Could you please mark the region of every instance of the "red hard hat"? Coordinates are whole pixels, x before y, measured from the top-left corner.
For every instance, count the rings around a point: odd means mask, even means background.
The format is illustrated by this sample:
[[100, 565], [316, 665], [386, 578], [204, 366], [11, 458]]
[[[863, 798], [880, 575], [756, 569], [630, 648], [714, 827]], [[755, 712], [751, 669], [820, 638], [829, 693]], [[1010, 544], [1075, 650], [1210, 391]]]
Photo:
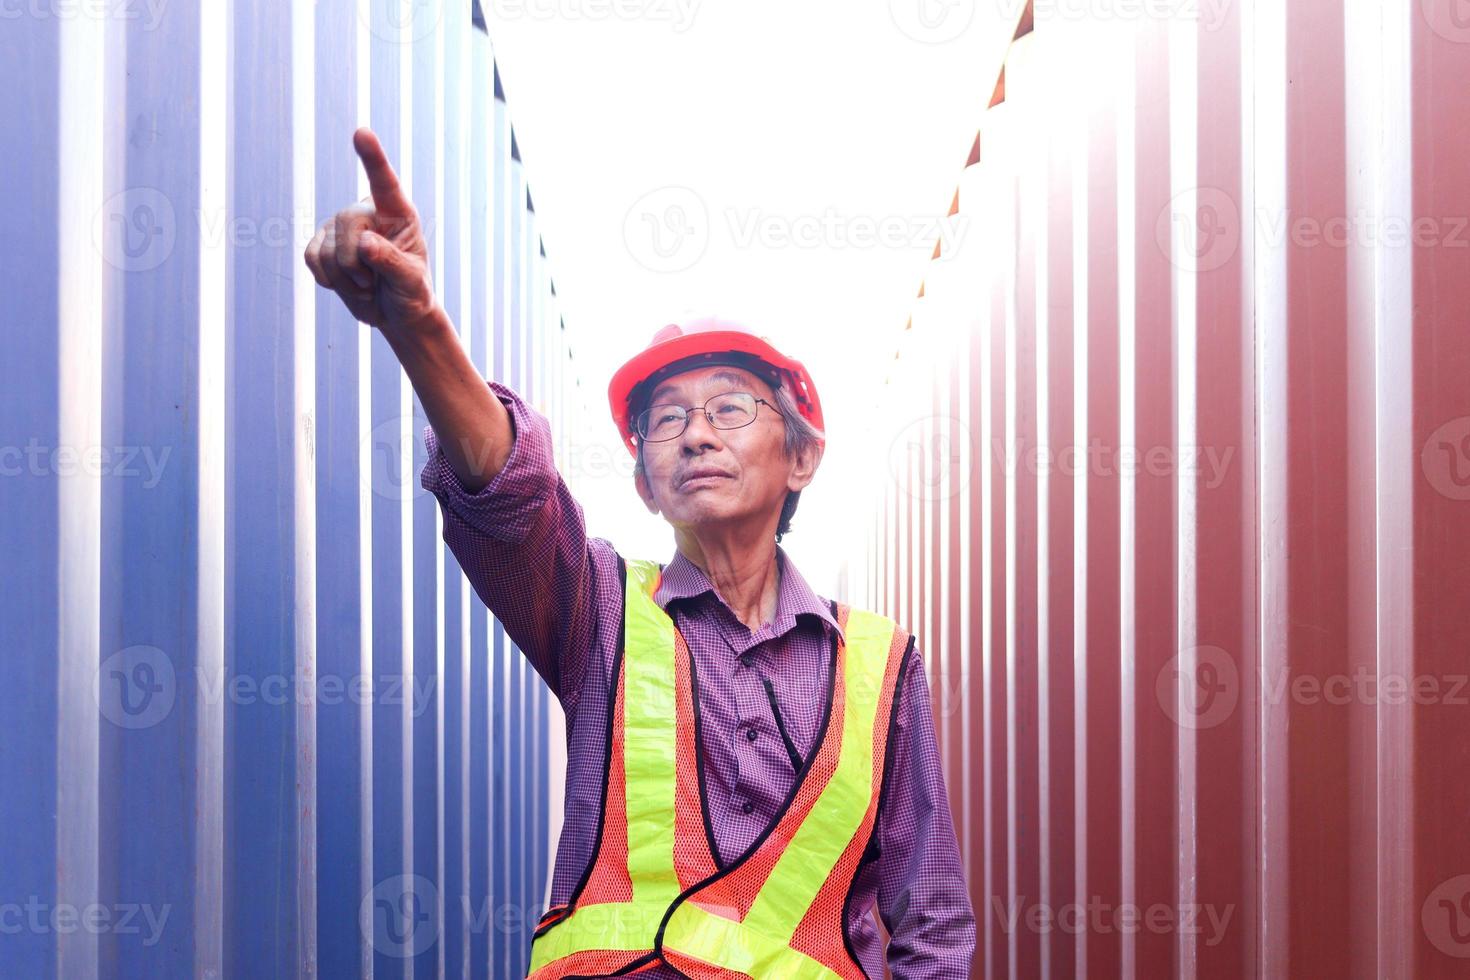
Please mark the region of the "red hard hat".
[[765, 337], [757, 335], [740, 325], [710, 317], [680, 324], [671, 323], [658, 330], [647, 347], [628, 361], [613, 374], [608, 391], [612, 415], [627, 448], [636, 457], [637, 450], [630, 402], [646, 382], [672, 374], [714, 364], [736, 364], [767, 375], [767, 380], [786, 387], [801, 413], [819, 430], [824, 428], [821, 406], [815, 386], [802, 362], [781, 353]]

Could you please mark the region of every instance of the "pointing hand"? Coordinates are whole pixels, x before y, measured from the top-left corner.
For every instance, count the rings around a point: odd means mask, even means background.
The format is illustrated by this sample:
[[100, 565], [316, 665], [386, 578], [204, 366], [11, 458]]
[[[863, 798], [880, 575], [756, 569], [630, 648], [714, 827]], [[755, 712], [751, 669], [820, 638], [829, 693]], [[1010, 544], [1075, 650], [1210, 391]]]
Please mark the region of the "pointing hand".
[[354, 147], [366, 172], [371, 190], [370, 196], [339, 211], [320, 227], [305, 250], [304, 260], [320, 285], [337, 293], [357, 321], [388, 330], [400, 330], [424, 321], [438, 307], [429, 272], [427, 244], [418, 214], [407, 197], [374, 131], [364, 126], [353, 134]]

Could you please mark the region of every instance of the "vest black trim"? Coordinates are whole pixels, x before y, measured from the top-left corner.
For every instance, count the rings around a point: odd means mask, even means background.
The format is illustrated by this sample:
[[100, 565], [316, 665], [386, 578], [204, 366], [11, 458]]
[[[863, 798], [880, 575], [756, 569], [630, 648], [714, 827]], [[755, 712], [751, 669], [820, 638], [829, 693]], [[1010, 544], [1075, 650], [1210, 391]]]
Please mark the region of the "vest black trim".
[[[656, 957], [655, 953], [651, 952], [641, 956], [616, 972], [611, 974], [601, 974], [591, 975], [579, 974], [566, 976], [563, 980], [602, 980], [606, 977], [615, 977], [626, 976], [653, 962]], [[674, 968], [670, 967], [679, 976], [688, 979], [686, 975]]]
[[777, 729], [792, 764], [794, 773], [800, 771], [803, 760], [785, 726], [776, 698], [772, 682], [766, 677], [760, 678], [770, 704]]

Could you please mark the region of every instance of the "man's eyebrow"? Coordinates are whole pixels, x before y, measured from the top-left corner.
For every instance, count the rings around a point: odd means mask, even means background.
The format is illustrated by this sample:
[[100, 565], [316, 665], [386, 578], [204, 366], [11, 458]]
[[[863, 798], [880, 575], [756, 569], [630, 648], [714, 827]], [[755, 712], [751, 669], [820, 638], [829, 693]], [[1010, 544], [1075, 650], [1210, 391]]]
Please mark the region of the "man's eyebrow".
[[[745, 387], [750, 386], [750, 381], [748, 377], [731, 371], [719, 371], [709, 376], [709, 380]], [[665, 383], [656, 388], [649, 400], [649, 404], [657, 403], [659, 398], [671, 395], [683, 391], [680, 386], [670, 383]]]

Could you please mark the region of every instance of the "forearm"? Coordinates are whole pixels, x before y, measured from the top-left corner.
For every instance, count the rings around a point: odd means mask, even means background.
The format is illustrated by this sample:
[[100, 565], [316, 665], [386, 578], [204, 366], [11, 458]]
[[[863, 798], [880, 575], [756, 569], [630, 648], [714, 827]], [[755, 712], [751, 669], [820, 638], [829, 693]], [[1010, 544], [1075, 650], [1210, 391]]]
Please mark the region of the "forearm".
[[382, 331], [413, 386], [448, 463], [465, 488], [473, 493], [483, 489], [505, 466], [512, 447], [512, 422], [506, 407], [492, 393], [464, 350], [454, 327], [443, 307], [439, 305], [425, 322]]

